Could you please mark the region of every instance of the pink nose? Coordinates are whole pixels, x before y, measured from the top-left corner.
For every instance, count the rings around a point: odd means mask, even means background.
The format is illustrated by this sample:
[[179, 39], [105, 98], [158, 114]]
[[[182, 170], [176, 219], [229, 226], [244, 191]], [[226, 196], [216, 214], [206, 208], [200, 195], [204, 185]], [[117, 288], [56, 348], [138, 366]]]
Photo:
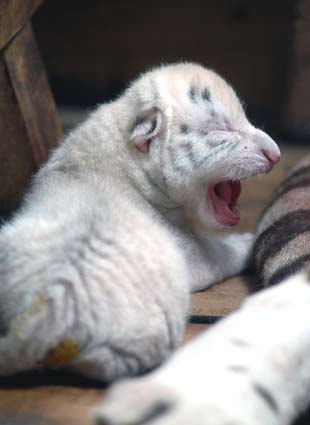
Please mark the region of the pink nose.
[[266, 157], [273, 167], [276, 163], [278, 163], [281, 157], [281, 154], [277, 152], [275, 152], [275, 153], [264, 150], [262, 150], [263, 155]]

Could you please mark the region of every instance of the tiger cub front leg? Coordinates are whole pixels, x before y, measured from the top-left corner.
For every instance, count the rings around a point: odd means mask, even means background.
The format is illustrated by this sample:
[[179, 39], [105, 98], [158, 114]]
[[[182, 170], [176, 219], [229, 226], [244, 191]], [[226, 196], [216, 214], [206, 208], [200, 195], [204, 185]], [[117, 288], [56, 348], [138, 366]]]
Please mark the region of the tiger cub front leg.
[[189, 236], [188, 234], [179, 232], [177, 239], [179, 247], [187, 261], [188, 268], [190, 273], [190, 287], [191, 291], [197, 291], [205, 289], [212, 285], [224, 279], [241, 273], [247, 267], [254, 237], [253, 233], [238, 233], [223, 237], [210, 237], [198, 238], [193, 235]]
[[192, 292], [200, 291], [224, 279], [240, 274], [248, 266], [254, 238], [253, 233], [235, 233], [228, 236], [216, 237], [196, 237], [184, 232], [175, 232], [179, 248], [187, 262], [187, 266], [190, 274], [190, 288]]
[[206, 237], [199, 240], [199, 241], [203, 246], [205, 254], [210, 270], [202, 282], [193, 281], [192, 288], [193, 291], [204, 289], [215, 283], [227, 278], [240, 274], [245, 270], [248, 265], [254, 238], [254, 234], [247, 232], [249, 233], [237, 233], [221, 237]]
[[249, 232], [244, 233], [237, 233], [222, 237], [210, 237], [203, 241], [208, 257], [213, 262], [213, 266], [217, 271], [217, 275], [215, 275], [215, 279], [220, 280], [239, 274], [247, 267], [254, 239], [254, 235]]

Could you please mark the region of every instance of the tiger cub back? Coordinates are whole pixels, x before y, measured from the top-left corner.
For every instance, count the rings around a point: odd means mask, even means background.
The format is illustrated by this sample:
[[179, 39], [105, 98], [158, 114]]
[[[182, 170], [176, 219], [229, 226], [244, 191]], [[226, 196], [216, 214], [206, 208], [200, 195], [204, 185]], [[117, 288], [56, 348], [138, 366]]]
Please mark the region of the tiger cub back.
[[256, 235], [256, 239], [253, 250], [256, 266], [260, 279], [264, 286], [276, 284], [291, 275], [295, 274], [304, 269], [310, 270], [310, 155], [297, 163], [288, 176], [275, 191], [270, 202], [265, 209], [258, 224]]

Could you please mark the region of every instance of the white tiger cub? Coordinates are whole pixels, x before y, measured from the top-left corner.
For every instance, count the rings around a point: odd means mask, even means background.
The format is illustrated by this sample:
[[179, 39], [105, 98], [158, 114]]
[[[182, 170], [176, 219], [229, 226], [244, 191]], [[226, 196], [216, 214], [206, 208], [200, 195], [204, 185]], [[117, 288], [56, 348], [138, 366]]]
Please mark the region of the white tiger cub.
[[[0, 231], [0, 374], [8, 374], [27, 369], [43, 367], [66, 367], [88, 376], [108, 380], [145, 371], [162, 362], [181, 341], [188, 311], [190, 291], [205, 288], [217, 281], [240, 272], [245, 266], [252, 242], [252, 235], [234, 235], [221, 238], [207, 237], [206, 231], [234, 226], [239, 222], [238, 198], [241, 190], [240, 180], [270, 171], [281, 156], [277, 144], [267, 135], [250, 124], [233, 89], [215, 73], [198, 65], [185, 63], [157, 68], [143, 75], [116, 101], [100, 106], [87, 121], [66, 137], [36, 176], [20, 210]], [[216, 342], [210, 353], [216, 350]]]

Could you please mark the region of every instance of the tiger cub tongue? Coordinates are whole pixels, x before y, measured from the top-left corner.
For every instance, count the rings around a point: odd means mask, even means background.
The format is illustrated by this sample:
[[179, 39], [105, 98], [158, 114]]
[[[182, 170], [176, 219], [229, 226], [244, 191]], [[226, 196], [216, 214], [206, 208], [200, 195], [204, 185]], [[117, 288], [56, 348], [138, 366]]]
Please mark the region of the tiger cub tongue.
[[222, 183], [218, 183], [215, 187], [215, 192], [218, 197], [223, 200], [229, 205], [231, 203], [232, 195], [232, 191], [229, 183], [227, 182], [220, 182]]

